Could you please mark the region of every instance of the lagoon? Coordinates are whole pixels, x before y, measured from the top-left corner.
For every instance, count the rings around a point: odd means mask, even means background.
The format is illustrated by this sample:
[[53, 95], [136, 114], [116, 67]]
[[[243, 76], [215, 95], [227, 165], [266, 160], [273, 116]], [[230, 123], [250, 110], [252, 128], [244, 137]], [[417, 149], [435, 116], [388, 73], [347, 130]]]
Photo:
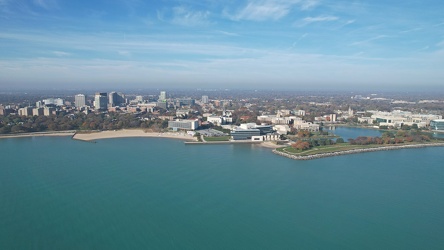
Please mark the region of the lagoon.
[[340, 126], [334, 127], [328, 127], [324, 130], [344, 138], [344, 141], [348, 141], [348, 139], [353, 139], [358, 137], [361, 136], [380, 137], [383, 133], [379, 130], [375, 129], [371, 129], [352, 127], [344, 127]]
[[444, 244], [442, 236], [444, 232], [444, 175], [442, 147], [385, 151], [305, 161], [296, 161], [275, 155], [268, 149], [253, 145], [232, 145], [186, 146], [182, 141], [154, 138], [124, 138], [98, 140], [97, 144], [76, 141], [66, 137], [31, 137], [0, 140], [1, 157], [0, 178], [0, 249], [7, 249], [207, 249], [360, 249], [440, 249]]

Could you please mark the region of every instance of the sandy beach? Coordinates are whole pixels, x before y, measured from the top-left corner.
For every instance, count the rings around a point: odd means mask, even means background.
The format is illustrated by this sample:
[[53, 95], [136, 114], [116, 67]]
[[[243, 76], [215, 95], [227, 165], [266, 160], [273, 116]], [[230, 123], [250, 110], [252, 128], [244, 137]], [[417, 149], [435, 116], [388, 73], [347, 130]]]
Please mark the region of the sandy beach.
[[278, 145], [274, 143], [269, 141], [266, 141], [262, 143], [261, 142], [260, 146], [273, 149], [280, 148], [285, 146], [287, 145]]
[[102, 139], [116, 138], [135, 137], [144, 137], [169, 138], [185, 140], [196, 140], [195, 138], [185, 133], [173, 132], [160, 133], [152, 132], [146, 132], [142, 130], [136, 130], [138, 129], [131, 130], [127, 130], [126, 129], [122, 130], [104, 131], [89, 133], [78, 133], [73, 136], [73, 139], [88, 141], [92, 141]]
[[0, 135], [0, 139], [11, 138], [31, 137], [42, 136], [73, 136], [75, 133], [75, 131], [54, 131], [52, 132], [40, 132], [30, 133], [12, 134], [6, 134]]

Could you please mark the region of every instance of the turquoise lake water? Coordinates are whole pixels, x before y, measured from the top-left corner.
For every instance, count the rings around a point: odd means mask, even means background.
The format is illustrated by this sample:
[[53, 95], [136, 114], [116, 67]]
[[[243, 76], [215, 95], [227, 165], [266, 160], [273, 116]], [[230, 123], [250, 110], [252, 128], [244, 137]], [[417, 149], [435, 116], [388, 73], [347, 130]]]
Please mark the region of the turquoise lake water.
[[196, 146], [184, 145], [182, 141], [156, 138], [128, 138], [99, 140], [96, 144], [72, 140], [68, 137], [32, 137], [0, 140], [0, 249], [442, 249], [444, 245], [444, 147], [384, 151], [327, 158], [308, 161], [297, 161], [274, 155], [269, 149], [250, 145], [226, 145]]
[[353, 139], [362, 136], [380, 137], [382, 134], [381, 130], [371, 129], [358, 128], [346, 127], [342, 127], [338, 126], [340, 127], [336, 127], [333, 129], [326, 129], [326, 131], [333, 133], [341, 137], [346, 141], [348, 141], [348, 139]]

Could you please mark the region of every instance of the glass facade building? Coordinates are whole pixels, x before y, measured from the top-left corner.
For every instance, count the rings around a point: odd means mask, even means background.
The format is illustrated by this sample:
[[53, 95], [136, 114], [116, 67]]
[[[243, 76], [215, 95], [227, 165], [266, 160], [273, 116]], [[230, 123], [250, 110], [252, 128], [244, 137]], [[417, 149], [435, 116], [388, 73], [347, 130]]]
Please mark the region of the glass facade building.
[[439, 119], [441, 120], [432, 120], [430, 123], [430, 128], [433, 130], [440, 130], [444, 131], [444, 119]]
[[258, 129], [237, 129], [231, 131], [231, 135], [233, 138], [233, 140], [247, 140], [252, 138], [252, 136], [260, 136], [261, 134], [260, 130]]

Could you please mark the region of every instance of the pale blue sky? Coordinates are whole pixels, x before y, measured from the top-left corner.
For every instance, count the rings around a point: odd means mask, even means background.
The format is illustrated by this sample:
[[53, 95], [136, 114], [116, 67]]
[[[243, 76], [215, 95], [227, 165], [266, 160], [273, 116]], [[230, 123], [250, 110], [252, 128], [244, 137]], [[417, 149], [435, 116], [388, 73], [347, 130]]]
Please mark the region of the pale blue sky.
[[105, 87], [135, 88], [142, 87], [228, 87], [251, 88], [257, 87], [289, 88], [333, 86], [378, 87], [384, 86], [399, 87], [407, 86], [436, 87], [444, 86], [444, 0], [417, 0], [396, 1], [390, 0], [345, 1], [337, 0], [186, 0], [178, 1], [106, 0], [0, 0], [0, 88], [8, 86], [42, 88]]

